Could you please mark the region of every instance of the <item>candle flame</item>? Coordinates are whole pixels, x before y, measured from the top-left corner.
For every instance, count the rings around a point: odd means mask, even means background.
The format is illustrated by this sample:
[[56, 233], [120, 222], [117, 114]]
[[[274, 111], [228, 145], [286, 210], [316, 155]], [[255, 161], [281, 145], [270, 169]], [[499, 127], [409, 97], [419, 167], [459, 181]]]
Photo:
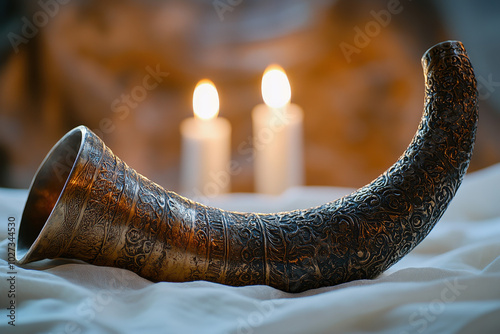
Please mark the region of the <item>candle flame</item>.
[[286, 74], [282, 67], [278, 65], [272, 64], [266, 68], [262, 80], [262, 94], [264, 102], [270, 107], [278, 109], [286, 106], [290, 102], [291, 98], [291, 88]]
[[219, 110], [219, 99], [217, 90], [213, 82], [207, 79], [202, 79], [204, 80], [199, 81], [194, 91], [193, 96], [193, 108], [195, 117], [197, 117], [204, 120], [208, 120], [217, 117]]

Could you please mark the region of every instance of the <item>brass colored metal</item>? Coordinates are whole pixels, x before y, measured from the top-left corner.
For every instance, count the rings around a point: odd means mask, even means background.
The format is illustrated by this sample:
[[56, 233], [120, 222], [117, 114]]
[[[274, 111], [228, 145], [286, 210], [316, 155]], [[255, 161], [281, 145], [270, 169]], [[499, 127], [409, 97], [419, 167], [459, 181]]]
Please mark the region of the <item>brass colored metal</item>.
[[17, 252], [20, 265], [50, 257], [78, 259], [97, 265], [125, 268], [153, 281], [181, 281], [206, 280], [236, 286], [256, 284], [269, 285], [285, 291], [297, 292], [359, 279], [369, 279], [377, 276], [408, 253], [426, 236], [441, 217], [460, 184], [469, 164], [474, 142], [477, 120], [476, 80], [464, 47], [458, 41], [446, 41], [426, 51], [422, 59], [426, 84], [424, 113], [417, 132], [408, 148], [398, 161], [377, 179], [348, 196], [315, 208], [270, 214], [231, 212], [205, 206], [166, 190], [135, 172], [111, 152], [97, 136], [84, 126], [77, 127], [64, 136], [54, 147], [43, 162], [32, 183], [19, 230]]

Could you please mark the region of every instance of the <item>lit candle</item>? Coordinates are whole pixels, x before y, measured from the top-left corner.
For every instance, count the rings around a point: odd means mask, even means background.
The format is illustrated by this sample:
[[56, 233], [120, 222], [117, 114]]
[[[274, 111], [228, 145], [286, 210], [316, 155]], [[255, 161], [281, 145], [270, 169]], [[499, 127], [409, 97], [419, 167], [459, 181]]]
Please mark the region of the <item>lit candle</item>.
[[194, 117], [184, 120], [181, 124], [182, 147], [181, 174], [181, 191], [185, 194], [191, 196], [214, 196], [229, 192], [230, 186], [230, 174], [228, 170], [230, 161], [230, 144], [231, 126], [227, 119], [217, 116], [219, 111], [219, 99], [217, 91], [213, 83], [206, 79], [200, 81], [195, 88], [193, 96], [193, 103]]
[[291, 97], [291, 88], [287, 77], [283, 69], [276, 65], [270, 65], [264, 73], [262, 81], [262, 93], [265, 104], [259, 104], [252, 110], [255, 181], [255, 188], [256, 192], [268, 194], [280, 194], [288, 188], [303, 184], [303, 159], [302, 134], [303, 112], [298, 105], [290, 103]]

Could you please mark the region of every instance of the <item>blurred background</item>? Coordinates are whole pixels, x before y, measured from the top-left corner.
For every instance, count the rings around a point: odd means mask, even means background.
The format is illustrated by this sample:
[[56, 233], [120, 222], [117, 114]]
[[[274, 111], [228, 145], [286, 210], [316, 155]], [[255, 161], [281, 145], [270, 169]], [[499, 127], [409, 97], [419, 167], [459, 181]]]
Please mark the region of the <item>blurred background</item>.
[[[251, 109], [262, 100], [260, 88], [263, 70], [271, 63], [278, 63], [286, 70], [292, 89], [292, 101], [304, 109], [304, 149], [306, 185], [317, 185], [358, 187], [372, 180], [397, 160], [414, 135], [422, 113], [424, 86], [420, 57], [429, 47], [444, 40], [457, 39], [465, 44], [476, 71], [480, 101], [480, 118], [476, 144], [470, 171], [500, 162], [500, 4], [495, 1], [378, 1], [318, 0], [308, 1], [236, 0], [114, 1], [43, 0], [39, 1], [1, 1], [0, 9], [0, 187], [27, 188], [38, 166], [55, 142], [71, 128], [83, 124], [94, 130], [118, 156], [142, 174], [171, 190], [178, 190], [181, 142], [179, 127], [181, 120], [192, 116], [192, 96], [195, 85], [201, 78], [209, 78], [216, 84], [220, 98], [220, 114], [232, 123], [232, 157], [242, 168], [232, 179], [232, 192], [253, 192], [253, 169], [250, 149], [252, 132]], [[125, 98], [152, 72], [157, 84], [138, 99]]]

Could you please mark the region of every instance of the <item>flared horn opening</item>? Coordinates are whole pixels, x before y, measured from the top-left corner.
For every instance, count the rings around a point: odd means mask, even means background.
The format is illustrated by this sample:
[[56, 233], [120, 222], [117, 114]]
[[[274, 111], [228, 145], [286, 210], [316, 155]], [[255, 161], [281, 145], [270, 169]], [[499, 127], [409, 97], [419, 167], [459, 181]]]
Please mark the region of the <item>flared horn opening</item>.
[[18, 230], [16, 249], [16, 259], [19, 264], [23, 264], [47, 258], [53, 257], [55, 250], [50, 248], [50, 234], [46, 232], [50, 225], [61, 223], [57, 217], [53, 217], [56, 209], [66, 188], [82, 149], [87, 130], [83, 125], [73, 129], [60, 139], [47, 155], [38, 169], [32, 181]]

